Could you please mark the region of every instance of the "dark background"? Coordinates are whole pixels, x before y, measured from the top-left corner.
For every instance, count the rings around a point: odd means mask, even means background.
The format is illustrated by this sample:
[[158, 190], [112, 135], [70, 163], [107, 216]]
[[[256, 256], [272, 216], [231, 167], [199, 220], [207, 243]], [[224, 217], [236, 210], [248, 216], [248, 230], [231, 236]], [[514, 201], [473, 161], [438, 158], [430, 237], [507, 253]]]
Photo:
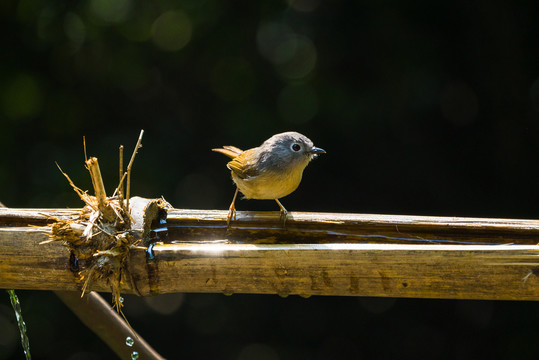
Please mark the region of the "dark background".
[[[81, 189], [92, 187], [83, 163], [82, 135], [86, 136], [89, 155], [98, 157], [109, 192], [117, 182], [117, 147], [124, 143], [129, 157], [141, 129], [145, 129], [144, 145], [135, 162], [132, 193], [147, 197], [163, 196], [177, 208], [227, 209], [234, 190], [222, 155], [210, 152], [212, 147], [230, 144], [246, 149], [257, 145], [274, 133], [291, 130], [302, 132], [328, 152], [309, 166], [299, 190], [282, 201], [289, 210], [490, 217], [537, 218], [539, 141], [539, 8], [537, 1], [323, 1], [318, 0], [258, 1], [185, 0], [179, 1], [89, 0], [85, 1], [9, 0], [0, 2], [1, 38], [0, 63], [0, 201], [11, 207], [81, 207], [81, 202], [55, 166], [56, 160]], [[539, 354], [539, 310], [534, 302], [505, 302], [315, 297], [311, 298], [245, 295], [177, 294], [148, 299], [126, 297], [126, 313], [133, 326], [163, 355], [172, 359], [335, 359], [339, 358], [536, 359]], [[52, 293], [19, 291], [34, 359], [109, 359], [113, 354], [69, 312]], [[0, 305], [0, 358], [23, 358], [7, 293]], [[238, 210], [277, 210], [274, 201], [238, 201]]]

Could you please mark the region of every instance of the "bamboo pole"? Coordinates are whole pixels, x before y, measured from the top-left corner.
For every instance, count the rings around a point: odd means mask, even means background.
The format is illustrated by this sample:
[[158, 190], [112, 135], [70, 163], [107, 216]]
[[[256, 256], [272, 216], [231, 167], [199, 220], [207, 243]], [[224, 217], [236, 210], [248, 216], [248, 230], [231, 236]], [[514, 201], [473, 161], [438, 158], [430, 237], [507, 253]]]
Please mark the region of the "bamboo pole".
[[[129, 270], [138, 289], [144, 295], [174, 292], [194, 292], [249, 293], [289, 295], [385, 296], [398, 297], [471, 299], [539, 300], [539, 246], [539, 220], [459, 218], [356, 214], [289, 213], [286, 229], [282, 228], [278, 212], [238, 212], [236, 221], [232, 221], [230, 229], [226, 225], [227, 211], [185, 210], [174, 209], [168, 213], [168, 239], [166, 244], [154, 246], [152, 260], [144, 247], [131, 248]], [[59, 243], [38, 245], [49, 236], [44, 232], [52, 218], [76, 217], [79, 210], [0, 209], [0, 287], [21, 289], [72, 290], [80, 289], [70, 268], [73, 264], [68, 250]], [[111, 291], [105, 284], [96, 281], [90, 285], [90, 290]], [[122, 284], [123, 293], [135, 293], [130, 284]]]
[[[386, 244], [307, 244], [285, 245], [221, 244], [185, 244], [181, 245], [163, 245], [154, 247], [156, 265], [148, 284], [152, 293], [175, 292], [220, 292], [227, 295], [236, 293], [278, 294], [283, 297], [294, 294], [306, 297], [313, 295], [402, 297], [431, 298], [530, 300], [539, 300], [539, 283], [535, 275], [539, 266], [539, 250], [536, 246], [520, 245], [418, 245]], [[142, 292], [147, 291], [143, 286], [139, 286]]]
[[197, 240], [224, 239], [245, 243], [361, 243], [442, 244], [523, 244], [534, 245], [539, 243], [539, 220], [453, 217], [366, 214], [293, 212], [288, 214], [286, 228], [283, 228], [279, 212], [237, 212], [237, 220], [231, 222], [230, 230], [224, 231], [227, 225], [223, 221], [225, 212], [217, 210], [185, 210], [175, 209], [168, 211], [169, 237], [175, 240]]

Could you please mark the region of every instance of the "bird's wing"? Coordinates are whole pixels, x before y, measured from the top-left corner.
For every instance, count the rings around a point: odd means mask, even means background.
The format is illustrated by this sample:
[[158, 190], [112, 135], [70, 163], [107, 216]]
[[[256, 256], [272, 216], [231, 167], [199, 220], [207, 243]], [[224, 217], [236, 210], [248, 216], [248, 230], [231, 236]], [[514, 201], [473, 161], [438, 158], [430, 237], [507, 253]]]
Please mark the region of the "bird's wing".
[[254, 157], [256, 149], [250, 149], [243, 152], [237, 156], [233, 158], [233, 160], [227, 163], [227, 167], [232, 171], [239, 177], [243, 179], [256, 176], [258, 175], [258, 171], [254, 165], [255, 160]]
[[218, 152], [223, 154], [233, 159], [242, 153], [243, 153], [243, 150], [233, 146], [224, 146], [221, 148], [216, 148], [211, 150], [217, 152]]

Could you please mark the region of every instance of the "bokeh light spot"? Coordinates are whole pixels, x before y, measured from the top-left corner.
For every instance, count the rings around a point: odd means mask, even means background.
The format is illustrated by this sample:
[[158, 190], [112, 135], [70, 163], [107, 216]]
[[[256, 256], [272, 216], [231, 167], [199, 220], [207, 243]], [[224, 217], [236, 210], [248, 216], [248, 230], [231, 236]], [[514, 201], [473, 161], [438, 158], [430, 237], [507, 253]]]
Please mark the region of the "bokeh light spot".
[[84, 23], [78, 15], [74, 13], [67, 13], [64, 20], [64, 32], [71, 42], [73, 46], [77, 49], [83, 44], [86, 36], [86, 31]]
[[289, 85], [283, 89], [279, 95], [277, 104], [280, 113], [283, 118], [289, 122], [298, 124], [307, 122], [317, 114], [319, 106], [319, 102], [317, 94], [311, 86], [303, 84], [304, 85]]
[[302, 78], [308, 75], [315, 67], [317, 59], [317, 51], [312, 41], [306, 36], [297, 34], [289, 27], [283, 24], [275, 23], [265, 23], [259, 26], [257, 37], [257, 41], [259, 52], [276, 66], [278, 71], [284, 78], [293, 80]]
[[220, 60], [212, 71], [211, 78], [211, 83], [212, 89], [221, 99], [229, 101], [237, 101], [245, 99], [252, 91], [254, 86], [255, 76], [251, 64], [242, 58], [228, 58]]
[[8, 117], [16, 119], [34, 116], [41, 110], [42, 104], [42, 95], [36, 79], [28, 74], [19, 74], [6, 83], [1, 95], [2, 97], [1, 102], [3, 111]]
[[311, 12], [313, 11], [319, 6], [320, 2], [319, 0], [287, 0], [288, 3], [290, 7], [297, 11], [304, 12]]
[[183, 303], [184, 299], [184, 294], [180, 293], [176, 293], [174, 294], [162, 294], [158, 296], [152, 297], [145, 297], [144, 301], [150, 309], [151, 308], [154, 312], [165, 315], [169, 315], [174, 313], [180, 308]]
[[296, 49], [296, 44], [293, 40], [295, 35], [290, 27], [286, 25], [277, 23], [262, 23], [259, 27], [257, 34], [257, 43], [259, 51], [264, 57], [276, 65], [281, 64], [292, 59], [293, 56]]
[[53, 8], [49, 6], [44, 8], [39, 12], [38, 19], [36, 24], [36, 28], [38, 37], [44, 40], [50, 40], [54, 39], [54, 24], [56, 20], [57, 15]]
[[151, 32], [154, 44], [160, 49], [166, 51], [178, 51], [187, 45], [191, 39], [192, 31], [192, 26], [189, 18], [183, 11], [169, 11], [164, 13], [156, 19], [152, 26]]
[[106, 23], [119, 23], [124, 21], [128, 16], [131, 9], [132, 5], [130, 0], [91, 0], [89, 6], [92, 15], [97, 19]]
[[290, 79], [299, 79], [303, 78], [312, 72], [315, 67], [317, 59], [317, 52], [315, 47], [311, 40], [308, 37], [300, 35], [295, 35], [290, 41], [294, 42], [295, 51], [291, 59], [277, 67], [280, 74], [284, 77]]
[[130, 20], [129, 22], [125, 22], [119, 29], [122, 34], [130, 41], [139, 42], [143, 42], [149, 40], [151, 37], [151, 30], [152, 24], [154, 19], [147, 16], [139, 16], [138, 18]]

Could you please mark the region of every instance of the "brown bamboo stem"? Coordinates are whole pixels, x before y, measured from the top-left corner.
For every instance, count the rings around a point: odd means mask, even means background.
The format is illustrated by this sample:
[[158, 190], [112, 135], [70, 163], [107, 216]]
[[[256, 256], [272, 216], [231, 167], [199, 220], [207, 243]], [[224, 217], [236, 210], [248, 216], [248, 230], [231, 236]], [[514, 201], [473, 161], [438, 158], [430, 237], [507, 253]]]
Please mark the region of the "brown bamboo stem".
[[106, 205], [106, 199], [107, 197], [105, 188], [101, 174], [97, 157], [92, 157], [86, 161], [86, 165], [90, 173], [91, 178], [95, 193], [96, 198], [98, 202], [98, 206], [101, 211], [105, 211]]
[[[282, 228], [278, 212], [239, 212], [228, 230], [226, 223], [227, 211], [187, 210], [169, 210], [169, 239], [175, 243], [153, 246], [154, 259], [149, 261], [145, 247], [133, 248], [130, 253], [129, 270], [139, 291], [144, 295], [174, 292], [209, 292], [296, 295], [381, 296], [431, 298], [539, 300], [539, 246], [539, 220], [460, 218], [356, 214], [289, 213], [286, 229]], [[37, 245], [47, 239], [46, 228], [27, 227], [28, 224], [44, 226], [54, 217], [67, 218], [78, 215], [77, 210], [0, 209], [0, 288], [74, 290], [80, 288], [70, 270], [69, 252], [59, 243]], [[89, 286], [91, 290], [110, 291], [107, 285], [96, 281]], [[130, 284], [122, 284], [123, 293], [133, 293]]]
[[[319, 295], [475, 299], [539, 300], [538, 260], [539, 250], [538, 246], [520, 245], [417, 245], [387, 244], [319, 244], [273, 245], [233, 244], [184, 244], [180, 245], [159, 245], [154, 247], [156, 267], [149, 274], [148, 285], [153, 293], [176, 292], [220, 292], [225, 294], [246, 293], [312, 296]], [[143, 293], [147, 291], [142, 284], [138, 287]]]

